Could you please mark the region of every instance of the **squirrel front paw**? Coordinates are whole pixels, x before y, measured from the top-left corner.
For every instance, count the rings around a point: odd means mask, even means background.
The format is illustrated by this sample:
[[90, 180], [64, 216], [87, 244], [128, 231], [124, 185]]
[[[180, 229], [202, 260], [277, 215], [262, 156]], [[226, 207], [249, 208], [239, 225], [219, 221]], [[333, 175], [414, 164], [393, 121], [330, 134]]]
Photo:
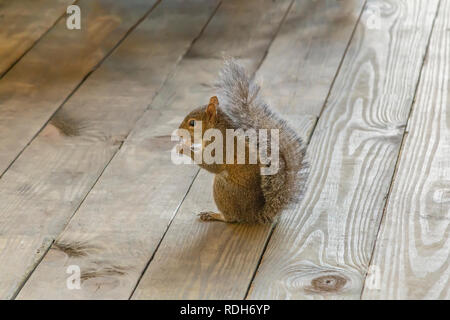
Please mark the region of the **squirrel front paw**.
[[209, 211], [205, 211], [207, 212], [202, 212], [198, 214], [199, 217], [201, 221], [220, 221], [224, 222], [226, 221], [222, 214]]

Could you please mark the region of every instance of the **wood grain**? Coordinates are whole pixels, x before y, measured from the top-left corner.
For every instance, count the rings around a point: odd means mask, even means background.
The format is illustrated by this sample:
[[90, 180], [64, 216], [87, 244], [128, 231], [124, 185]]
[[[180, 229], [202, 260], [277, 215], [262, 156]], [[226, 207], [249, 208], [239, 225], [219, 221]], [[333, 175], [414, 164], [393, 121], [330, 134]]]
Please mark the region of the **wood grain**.
[[[177, 0], [160, 4], [150, 14], [124, 41], [117, 49], [84, 83], [10, 168], [0, 181], [0, 298], [11, 298], [44, 255], [54, 240], [61, 232], [94, 184], [155, 95], [199, 34], [218, 5], [218, 1]], [[89, 223], [94, 227], [100, 228], [94, 212]], [[142, 10], [141, 6], [131, 7], [127, 10]], [[53, 292], [58, 299], [59, 293]], [[40, 286], [32, 288], [39, 290]]]
[[66, 8], [76, 0], [35, 0], [5, 1], [0, 1], [0, 77], [32, 47], [55, 23], [66, 11]]
[[[135, 292], [134, 299], [244, 299], [248, 287], [268, 237], [271, 226], [232, 225], [221, 223], [207, 223], [199, 221], [195, 214], [208, 210], [214, 211], [215, 207], [212, 197], [212, 175], [202, 171], [198, 175]], [[318, 5], [307, 1], [297, 1], [293, 6], [274, 42], [267, 57], [257, 75], [264, 82], [265, 92], [280, 111], [292, 119], [301, 135], [307, 138], [311, 131], [315, 115], [319, 115], [320, 110], [310, 111], [315, 107], [320, 109], [325, 101], [331, 84], [362, 7], [362, 2], [355, 2], [346, 19], [342, 20], [341, 30], [334, 32], [327, 32], [343, 13], [333, 0]], [[287, 95], [284, 87], [295, 90], [308, 83], [315, 92], [309, 101], [303, 105], [301, 96]], [[311, 64], [317, 68], [314, 74], [303, 72], [303, 66]], [[336, 56], [324, 52], [326, 44], [332, 47], [326, 49], [333, 52]]]
[[47, 122], [54, 112], [58, 109], [89, 73], [126, 35], [127, 31], [134, 25], [151, 9], [156, 0], [149, 1], [143, 0], [122, 1], [106, 0], [82, 0], [77, 3], [82, 11], [81, 30], [67, 30], [65, 19], [61, 19], [50, 32], [29, 51], [0, 81], [0, 177], [31, 140]]
[[304, 200], [296, 209], [282, 216], [269, 243], [249, 292], [248, 299], [310, 299], [315, 298], [336, 299], [340, 298], [359, 299], [372, 250], [408, 116], [437, 8], [438, 1], [387, 1], [369, 0], [348, 50], [340, 72], [336, 79], [325, 109], [312, 136], [309, 152], [311, 171]]
[[356, 24], [355, 17], [357, 18], [365, 1], [352, 0], [339, 3], [335, 0], [328, 0], [324, 1], [295, 1], [263, 64], [256, 77], [262, 85], [263, 93], [270, 104], [277, 107], [287, 118], [293, 117], [297, 119], [318, 117], [324, 104], [324, 97], [327, 96], [348, 44], [350, 36]]
[[[180, 63], [173, 76], [165, 83], [144, 115], [103, 174], [67, 227], [34, 272], [19, 295], [18, 299], [41, 298], [81, 298], [98, 299], [103, 298], [125, 299], [130, 297], [144, 270], [173, 216], [176, 212], [198, 170], [196, 166], [175, 166], [170, 159], [170, 151], [174, 145], [170, 140], [170, 134], [179, 124], [189, 110], [205, 102], [213, 92], [211, 87], [222, 64], [224, 54], [238, 57], [253, 71], [260, 62], [291, 1], [248, 1], [232, 0], [223, 2], [203, 33]], [[82, 277], [81, 290], [68, 290], [66, 286], [68, 265], [79, 265]], [[166, 41], [174, 41], [176, 37], [168, 36]]]
[[441, 1], [439, 13], [434, 28], [427, 57], [422, 74], [415, 102], [409, 122], [395, 178], [384, 215], [371, 266], [371, 272], [366, 280], [363, 299], [443, 299], [448, 300], [450, 296], [449, 284], [450, 266], [449, 260], [450, 244], [449, 230], [450, 210], [450, 73], [450, 1]]

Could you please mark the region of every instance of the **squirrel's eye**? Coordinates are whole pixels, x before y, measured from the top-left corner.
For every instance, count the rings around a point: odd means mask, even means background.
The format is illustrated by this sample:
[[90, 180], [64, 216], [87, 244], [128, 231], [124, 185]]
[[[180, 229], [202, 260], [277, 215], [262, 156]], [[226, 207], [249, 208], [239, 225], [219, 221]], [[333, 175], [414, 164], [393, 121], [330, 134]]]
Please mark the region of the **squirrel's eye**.
[[189, 122], [189, 126], [194, 127], [196, 122], [194, 121], [196, 120], [190, 120]]

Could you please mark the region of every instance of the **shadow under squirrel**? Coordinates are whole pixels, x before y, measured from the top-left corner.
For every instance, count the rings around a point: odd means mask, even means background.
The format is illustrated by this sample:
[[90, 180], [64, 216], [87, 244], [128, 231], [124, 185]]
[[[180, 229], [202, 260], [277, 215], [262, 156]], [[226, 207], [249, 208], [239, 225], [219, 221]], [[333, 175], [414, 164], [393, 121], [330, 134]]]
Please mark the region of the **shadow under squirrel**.
[[[279, 143], [279, 170], [273, 175], [261, 175], [261, 168], [269, 166], [258, 157], [256, 163], [250, 165], [249, 158], [249, 146], [247, 137], [245, 137], [245, 163], [241, 164], [236, 161], [237, 152], [234, 152], [234, 162], [225, 161], [226, 149], [226, 144], [222, 142], [224, 162], [208, 164], [204, 162], [197, 163], [200, 167], [215, 174], [213, 189], [214, 200], [220, 212], [203, 212], [199, 214], [201, 220], [206, 221], [213, 220], [234, 223], [270, 223], [284, 209], [290, 204], [300, 201], [303, 195], [304, 184], [307, 176], [307, 167], [305, 159], [305, 146], [302, 140], [288, 124], [258, 96], [260, 87], [250, 78], [243, 67], [231, 59], [226, 61], [220, 75], [217, 86], [219, 99], [215, 96], [211, 98], [208, 105], [198, 107], [187, 115], [178, 128], [185, 129], [190, 133], [190, 141], [181, 142], [192, 151], [187, 155], [194, 159], [194, 137], [194, 129], [200, 122], [202, 126], [201, 145], [200, 153], [210, 142], [203, 138], [205, 131], [209, 129], [218, 129], [222, 133], [222, 137], [226, 137], [226, 129], [268, 129], [278, 129]], [[264, 142], [259, 140], [257, 146]], [[266, 141], [266, 145], [270, 146], [270, 142]], [[234, 143], [235, 151], [238, 144]], [[182, 154], [184, 149], [178, 151]]]

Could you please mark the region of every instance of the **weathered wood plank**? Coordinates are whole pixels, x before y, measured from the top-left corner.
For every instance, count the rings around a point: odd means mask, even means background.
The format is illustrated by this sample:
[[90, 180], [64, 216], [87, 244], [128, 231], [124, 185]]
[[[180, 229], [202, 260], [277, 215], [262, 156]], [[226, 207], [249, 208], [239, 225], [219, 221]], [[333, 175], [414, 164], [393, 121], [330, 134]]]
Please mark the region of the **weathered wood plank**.
[[[164, 82], [174, 70], [179, 61], [199, 35], [218, 5], [218, 1], [179, 0], [162, 2], [150, 14], [124, 41], [117, 49], [84, 83], [10, 168], [0, 181], [0, 298], [11, 298], [43, 256], [55, 238], [59, 235], [126, 137]], [[90, 224], [96, 228], [100, 228], [95, 212], [91, 217]], [[46, 297], [38, 291], [46, 286], [38, 286], [27, 289], [37, 289], [40, 298]], [[52, 292], [55, 298], [62, 298], [61, 292]], [[127, 10], [142, 10], [139, 6]]]
[[296, 209], [283, 216], [273, 234], [249, 292], [250, 299], [346, 298], [360, 298], [364, 277], [367, 271], [376, 235], [410, 109], [437, 8], [438, 1], [387, 1], [369, 0], [334, 85], [326, 107], [313, 134], [309, 150], [311, 172], [304, 200]]
[[[207, 210], [214, 210], [215, 206], [212, 199], [212, 175], [202, 171], [198, 176], [178, 212], [140, 283], [133, 298], [142, 299], [243, 299], [245, 295], [269, 234], [270, 226], [229, 225], [222, 223], [206, 223], [199, 221], [195, 214]], [[347, 18], [342, 20], [335, 32], [327, 32], [343, 13], [333, 0], [319, 4], [308, 1], [296, 1], [271, 48], [267, 58], [256, 76], [263, 79], [266, 93], [279, 110], [290, 118], [300, 119], [304, 122], [295, 121], [301, 135], [307, 138], [311, 131], [314, 119], [326, 100], [327, 94], [355, 25], [362, 8], [362, 1], [354, 3]], [[307, 85], [314, 92], [308, 102], [302, 105], [302, 97], [290, 94], [290, 90]], [[316, 73], [303, 73], [304, 66], [311, 64]]]
[[263, 93], [271, 105], [277, 106], [284, 115], [299, 118], [317, 118], [322, 110], [324, 99], [327, 95], [348, 44], [348, 40], [353, 30], [364, 1], [360, 0], [352, 0], [339, 3], [335, 0], [327, 0], [323, 1], [296, 1], [274, 42], [263, 64], [257, 74], [257, 78], [262, 84]]
[[[168, 80], [120, 150], [111, 162], [76, 214], [25, 285], [17, 298], [111, 298], [124, 299], [129, 298], [159, 242], [198, 170], [195, 166], [175, 166], [170, 159], [170, 151], [173, 145], [170, 141], [170, 135], [187, 112], [196, 105], [204, 103], [211, 93], [211, 87], [222, 64], [223, 54], [237, 56], [253, 69], [259, 64], [291, 1], [245, 1], [233, 0], [223, 2], [207, 27], [177, 68], [173, 77]], [[66, 270], [68, 265], [79, 265], [82, 277], [81, 290], [68, 290], [66, 286]], [[167, 37], [167, 41], [173, 41], [174, 37]]]
[[450, 211], [450, 34], [450, 1], [441, 1], [438, 17], [436, 21], [415, 102], [409, 122], [396, 174], [377, 241], [369, 275], [366, 281], [363, 298], [370, 299], [449, 299], [450, 251], [449, 225]]
[[0, 1], [0, 77], [18, 60], [45, 34], [66, 11], [66, 8], [76, 0], [22, 0], [20, 1]]
[[82, 0], [77, 3], [81, 9], [81, 30], [67, 30], [65, 19], [61, 19], [49, 33], [34, 46], [0, 81], [0, 177], [29, 142], [42, 128], [53, 114], [89, 73], [126, 35], [128, 30], [134, 26], [152, 7], [156, 1], [137, 0], [127, 1], [101, 0]]

